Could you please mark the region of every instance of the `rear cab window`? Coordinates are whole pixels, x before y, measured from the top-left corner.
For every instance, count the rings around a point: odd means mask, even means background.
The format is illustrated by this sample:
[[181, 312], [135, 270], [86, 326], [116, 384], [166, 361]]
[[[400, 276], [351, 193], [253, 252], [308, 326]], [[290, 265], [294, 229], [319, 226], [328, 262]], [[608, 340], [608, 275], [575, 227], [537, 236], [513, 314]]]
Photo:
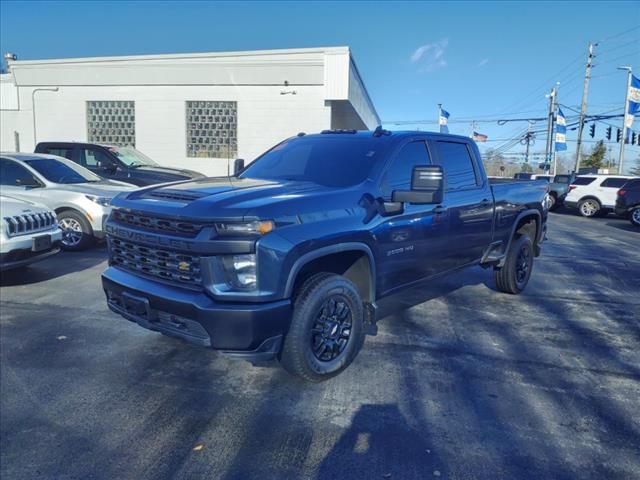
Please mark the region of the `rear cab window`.
[[73, 160], [73, 147], [52, 146], [48, 146], [44, 148], [42, 153], [44, 153], [57, 156], [71, 160]]
[[466, 143], [452, 141], [436, 140], [435, 143], [438, 154], [433, 164], [442, 165], [446, 179], [447, 191], [453, 191], [477, 187], [481, 182], [468, 146]]

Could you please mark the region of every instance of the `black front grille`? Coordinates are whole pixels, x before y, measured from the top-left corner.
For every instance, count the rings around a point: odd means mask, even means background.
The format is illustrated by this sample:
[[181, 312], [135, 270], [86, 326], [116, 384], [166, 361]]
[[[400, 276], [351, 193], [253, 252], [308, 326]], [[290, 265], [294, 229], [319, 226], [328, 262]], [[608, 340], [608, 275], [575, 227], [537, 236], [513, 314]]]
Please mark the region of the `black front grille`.
[[4, 217], [4, 220], [7, 227], [7, 232], [9, 237], [27, 234], [50, 229], [56, 222], [56, 215], [52, 212], [42, 212], [44, 213], [27, 214]]
[[194, 288], [200, 288], [202, 283], [199, 257], [189, 254], [148, 247], [111, 237], [109, 241], [109, 251], [111, 264], [128, 270], [164, 280], [182, 286]]
[[196, 236], [202, 229], [205, 225], [200, 223], [156, 217], [134, 212], [128, 212], [116, 209], [112, 211], [111, 217], [114, 221], [150, 230], [183, 234], [191, 236]]

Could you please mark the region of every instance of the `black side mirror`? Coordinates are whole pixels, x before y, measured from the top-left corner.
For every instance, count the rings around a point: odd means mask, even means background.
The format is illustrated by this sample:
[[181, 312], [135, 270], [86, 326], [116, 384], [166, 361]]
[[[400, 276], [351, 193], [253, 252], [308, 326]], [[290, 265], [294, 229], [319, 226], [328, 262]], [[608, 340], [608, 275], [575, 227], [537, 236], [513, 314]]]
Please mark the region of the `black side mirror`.
[[392, 196], [392, 202], [403, 202], [417, 204], [438, 204], [443, 201], [445, 184], [443, 168], [439, 165], [430, 165], [426, 166], [417, 166], [413, 168], [411, 183], [411, 191], [393, 191]]
[[237, 176], [244, 168], [244, 159], [239, 158], [234, 160], [233, 176]]
[[23, 178], [17, 178], [15, 182], [16, 186], [23, 186], [29, 188], [34, 188], [39, 187], [42, 185], [33, 177], [27, 177]]
[[116, 172], [117, 168], [117, 164], [114, 162], [102, 160], [97, 162], [97, 166], [99, 170], [112, 174]]

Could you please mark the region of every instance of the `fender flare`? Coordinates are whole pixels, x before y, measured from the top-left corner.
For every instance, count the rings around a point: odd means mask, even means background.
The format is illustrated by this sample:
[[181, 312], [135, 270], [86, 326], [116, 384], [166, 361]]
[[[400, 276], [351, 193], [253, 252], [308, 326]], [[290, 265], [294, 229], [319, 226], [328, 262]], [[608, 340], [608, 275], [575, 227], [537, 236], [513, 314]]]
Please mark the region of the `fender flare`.
[[369, 260], [371, 272], [370, 293], [370, 297], [375, 300], [376, 284], [376, 265], [372, 250], [366, 243], [358, 242], [345, 242], [314, 249], [304, 254], [295, 261], [289, 272], [284, 293], [286, 298], [290, 298], [293, 292], [294, 283], [298, 274], [306, 264], [316, 259], [324, 256], [347, 251], [360, 251], [366, 254]]
[[534, 245], [534, 249], [537, 249], [539, 244], [539, 240], [543, 234], [543, 230], [542, 219], [541, 213], [536, 209], [528, 209], [521, 212], [516, 218], [513, 224], [508, 242], [504, 251], [504, 256], [501, 260], [499, 266], [504, 266], [504, 261], [509, 250], [516, 233], [517, 226], [522, 219], [527, 216], [533, 215], [537, 217], [537, 228], [536, 237], [533, 241]]

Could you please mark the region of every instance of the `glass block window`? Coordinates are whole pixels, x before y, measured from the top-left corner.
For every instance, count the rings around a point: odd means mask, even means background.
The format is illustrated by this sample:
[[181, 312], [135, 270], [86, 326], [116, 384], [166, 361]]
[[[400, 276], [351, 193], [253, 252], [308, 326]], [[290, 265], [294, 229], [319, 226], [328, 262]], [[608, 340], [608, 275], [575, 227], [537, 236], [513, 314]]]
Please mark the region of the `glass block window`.
[[110, 101], [87, 101], [87, 116], [88, 142], [93, 143], [99, 143], [122, 146], [135, 146], [135, 101]]
[[186, 101], [186, 143], [187, 157], [194, 157], [235, 158], [237, 154], [237, 101]]

